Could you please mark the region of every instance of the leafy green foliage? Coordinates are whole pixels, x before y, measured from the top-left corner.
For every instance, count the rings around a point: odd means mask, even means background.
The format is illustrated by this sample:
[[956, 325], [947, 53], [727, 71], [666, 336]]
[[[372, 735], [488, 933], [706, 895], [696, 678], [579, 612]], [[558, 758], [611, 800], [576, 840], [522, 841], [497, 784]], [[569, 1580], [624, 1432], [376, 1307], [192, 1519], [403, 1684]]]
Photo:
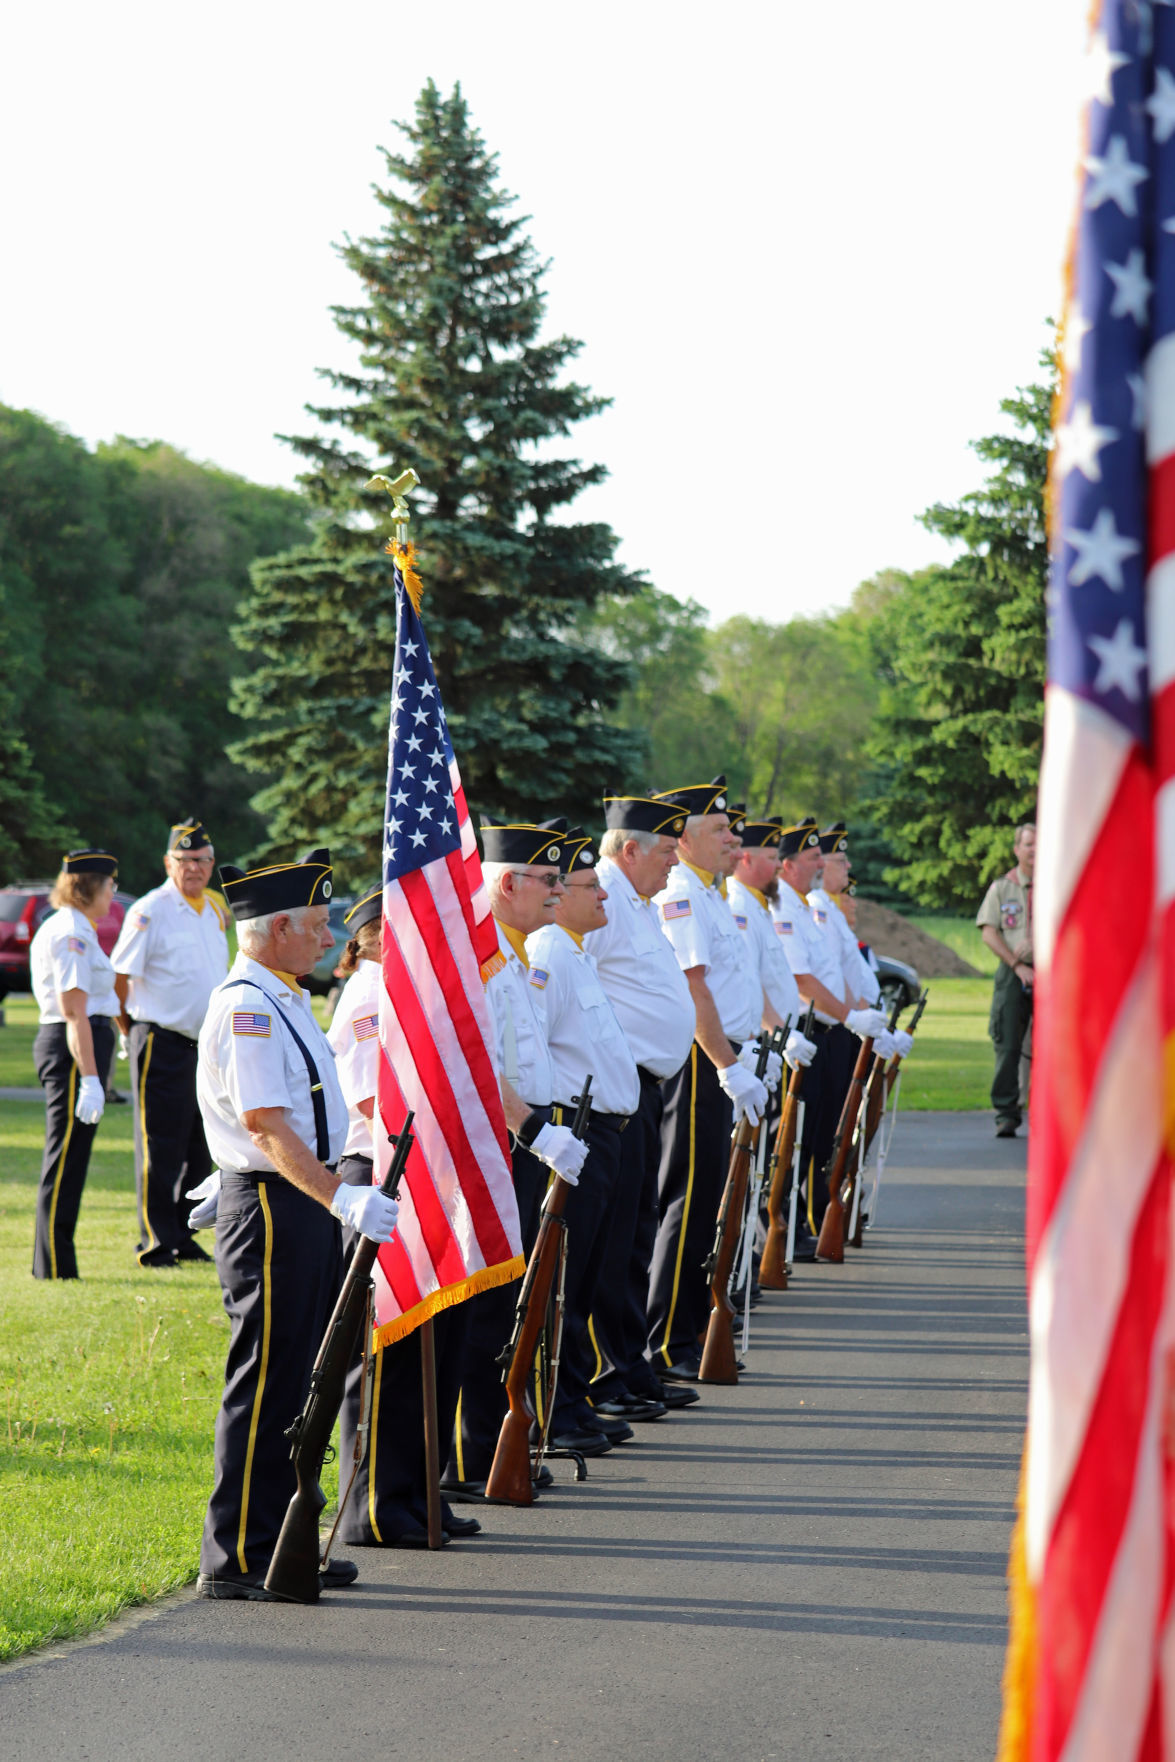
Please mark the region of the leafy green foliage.
[[383, 154], [388, 183], [374, 191], [385, 218], [376, 236], [343, 242], [340, 255], [362, 283], [362, 302], [333, 311], [340, 331], [359, 348], [360, 371], [323, 373], [339, 399], [310, 410], [327, 431], [291, 441], [307, 465], [300, 482], [323, 517], [313, 545], [260, 563], [235, 636], [257, 664], [235, 689], [234, 706], [250, 727], [233, 752], [247, 768], [274, 776], [256, 799], [269, 824], [268, 850], [328, 841], [345, 880], [366, 881], [378, 863], [395, 609], [390, 560], [380, 551], [391, 510], [385, 496], [364, 486], [372, 470], [416, 469], [423, 487], [412, 496], [412, 530], [426, 592], [422, 614], [470, 804], [499, 816], [538, 818], [557, 811], [595, 822], [605, 781], [623, 784], [644, 768], [644, 748], [606, 719], [631, 678], [628, 660], [576, 639], [577, 619], [603, 595], [624, 595], [637, 584], [614, 560], [616, 539], [608, 527], [561, 518], [581, 490], [605, 477], [604, 467], [557, 455], [557, 442], [607, 403], [565, 375], [582, 345], [566, 336], [541, 341], [543, 267], [497, 181], [496, 161], [471, 123], [459, 86], [445, 99], [430, 81], [418, 99], [414, 123], [401, 126], [409, 151]]
[[256, 841], [263, 824], [248, 805], [244, 778], [223, 751], [237, 726], [224, 709], [233, 657], [225, 639], [255, 556], [306, 535], [307, 520], [299, 498], [194, 462], [167, 445], [120, 440], [91, 454], [78, 440], [31, 413], [0, 408], [0, 621], [0, 875], [54, 872], [65, 841], [93, 842], [118, 851], [123, 885], [140, 891], [158, 882], [165, 832], [176, 814], [197, 810], [211, 829], [221, 855], [230, 859]]
[[1026, 387], [1000, 405], [1018, 429], [975, 442], [977, 454], [994, 468], [983, 487], [953, 507], [935, 506], [923, 517], [928, 526], [964, 547], [954, 564], [921, 570], [884, 599], [866, 626], [882, 691], [869, 747], [883, 781], [870, 807], [901, 859], [889, 878], [927, 906], [971, 905], [991, 878], [1008, 867], [1014, 825], [1034, 818], [1042, 736], [1047, 560], [1044, 502], [1052, 389], [1049, 383]]

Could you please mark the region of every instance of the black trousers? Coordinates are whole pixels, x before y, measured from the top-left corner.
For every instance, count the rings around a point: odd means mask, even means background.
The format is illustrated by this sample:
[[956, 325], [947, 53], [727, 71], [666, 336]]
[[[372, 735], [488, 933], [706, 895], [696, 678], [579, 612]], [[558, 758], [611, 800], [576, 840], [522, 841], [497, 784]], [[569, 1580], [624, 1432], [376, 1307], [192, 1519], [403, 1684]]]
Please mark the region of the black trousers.
[[663, 1084], [664, 1106], [658, 1179], [658, 1224], [650, 1272], [648, 1306], [648, 1352], [654, 1367], [698, 1360], [699, 1337], [706, 1326], [710, 1307], [709, 1284], [703, 1267], [713, 1245], [718, 1209], [729, 1165], [734, 1107], [721, 1089], [715, 1066], [695, 1042], [681, 1072]]
[[817, 1036], [817, 1054], [805, 1073], [802, 1091], [805, 1107], [800, 1166], [807, 1185], [809, 1223], [813, 1230], [818, 1231], [827, 1206], [826, 1170], [845, 1098], [848, 1092], [860, 1043], [859, 1038], [838, 1022]]
[[989, 1032], [995, 1048], [995, 1068], [991, 1090], [991, 1101], [999, 1123], [1021, 1124], [1020, 1079], [1021, 1049], [1032, 1018], [1033, 996], [1007, 964], [1002, 961], [995, 974], [989, 1022]]
[[590, 1396], [595, 1401], [613, 1399], [625, 1393], [659, 1396], [660, 1385], [645, 1355], [649, 1277], [658, 1220], [657, 1192], [663, 1100], [661, 1082], [642, 1070], [639, 1108], [620, 1137], [620, 1172], [609, 1212], [600, 1269], [592, 1305], [590, 1331], [596, 1362]]
[[214, 1483], [204, 1526], [199, 1569], [206, 1575], [262, 1584], [296, 1480], [286, 1430], [304, 1406], [310, 1372], [341, 1284], [342, 1250], [340, 1227], [324, 1206], [275, 1175], [225, 1172], [222, 1176], [216, 1231], [216, 1263], [231, 1329], [222, 1402], [216, 1423]]
[[[68, 1047], [66, 1024], [47, 1024], [40, 1027], [34, 1041], [34, 1065], [46, 1098], [46, 1134], [36, 1211], [32, 1276], [44, 1279], [79, 1277], [73, 1238], [97, 1125], [85, 1125], [74, 1116], [82, 1075]], [[104, 1089], [113, 1054], [114, 1034], [109, 1017], [91, 1017], [90, 1024], [98, 1077]]]
[[[630, 1127], [620, 1130], [591, 1120], [587, 1129], [588, 1154], [575, 1185], [568, 1194], [563, 1214], [567, 1227], [563, 1337], [551, 1430], [552, 1436], [576, 1430], [598, 1361], [588, 1327], [605, 1253], [609, 1212], [614, 1202], [621, 1173], [621, 1145]], [[572, 1109], [554, 1109], [555, 1124], [571, 1124]]]
[[[376, 1351], [372, 1385], [369, 1440], [364, 1462], [356, 1475], [339, 1529], [339, 1541], [352, 1546], [391, 1545], [407, 1531], [427, 1527], [427, 1483], [424, 1444], [424, 1413], [420, 1331], [414, 1330], [410, 1335]], [[450, 1449], [459, 1394], [469, 1302], [440, 1311], [433, 1320], [439, 1448], [442, 1465]], [[340, 1497], [344, 1494], [352, 1473], [362, 1385], [362, 1345], [350, 1373], [340, 1419]], [[370, 1185], [373, 1163], [366, 1157], [347, 1156], [338, 1165], [339, 1178], [353, 1185]], [[347, 1258], [353, 1250], [355, 1235], [345, 1231]]]
[[[482, 1482], [488, 1477], [508, 1403], [499, 1358], [512, 1333], [520, 1280], [480, 1293], [461, 1307], [468, 1313], [460, 1394], [451, 1449], [444, 1479]], [[537, 1236], [541, 1206], [550, 1174], [548, 1167], [521, 1145], [514, 1146], [512, 1172], [520, 1219], [523, 1253], [528, 1259]]]
[[197, 1043], [186, 1036], [148, 1022], [133, 1022], [128, 1037], [131, 1079], [134, 1096], [136, 1194], [140, 1232], [139, 1255], [160, 1248], [176, 1250], [193, 1239], [187, 1220], [192, 1202], [183, 1199], [186, 1191], [206, 1178], [212, 1166], [196, 1098]]

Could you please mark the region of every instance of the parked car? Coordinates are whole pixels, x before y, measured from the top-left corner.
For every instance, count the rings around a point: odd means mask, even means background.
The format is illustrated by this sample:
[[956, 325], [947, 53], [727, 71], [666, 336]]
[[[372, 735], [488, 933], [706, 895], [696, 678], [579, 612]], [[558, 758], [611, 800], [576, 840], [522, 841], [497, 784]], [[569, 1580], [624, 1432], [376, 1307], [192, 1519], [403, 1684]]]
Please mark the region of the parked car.
[[915, 968], [904, 962], [881, 954], [874, 950], [883, 1002], [887, 1015], [896, 1002], [900, 1002], [903, 1009], [909, 1008], [920, 997], [921, 989], [919, 976]]
[[[29, 947], [36, 931], [52, 909], [49, 900], [52, 884], [46, 881], [16, 882], [0, 889], [0, 1000], [10, 992], [26, 992], [30, 990]], [[105, 953], [110, 956], [118, 938], [126, 912], [137, 896], [116, 890], [109, 912], [96, 925], [99, 943]]]

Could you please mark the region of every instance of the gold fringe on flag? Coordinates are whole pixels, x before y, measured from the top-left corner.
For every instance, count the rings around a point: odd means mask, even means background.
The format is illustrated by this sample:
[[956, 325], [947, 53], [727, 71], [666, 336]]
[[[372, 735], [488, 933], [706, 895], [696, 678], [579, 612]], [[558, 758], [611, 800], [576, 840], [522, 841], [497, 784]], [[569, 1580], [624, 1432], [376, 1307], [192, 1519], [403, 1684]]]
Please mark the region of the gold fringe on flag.
[[525, 1257], [519, 1255], [508, 1262], [479, 1270], [464, 1280], [435, 1292], [393, 1320], [375, 1329], [372, 1337], [376, 1347], [384, 1347], [404, 1338], [436, 1314], [484, 1291], [521, 1279], [526, 1269]]
[[423, 584], [415, 569], [416, 557], [415, 547], [411, 541], [404, 547], [394, 537], [385, 547], [386, 553], [391, 555], [401, 574], [407, 592], [415, 611], [419, 614], [423, 592]]
[[1002, 1683], [1003, 1703], [996, 1762], [1029, 1762], [1032, 1735], [1034, 1696], [1038, 1657], [1036, 1594], [1029, 1580], [1026, 1552], [1026, 1515], [1028, 1447], [1026, 1438], [1022, 1459], [1016, 1518], [1009, 1559], [1009, 1637]]
[[480, 964], [480, 971], [483, 983], [487, 983], [493, 975], [504, 968], [506, 964], [506, 959], [500, 949]]

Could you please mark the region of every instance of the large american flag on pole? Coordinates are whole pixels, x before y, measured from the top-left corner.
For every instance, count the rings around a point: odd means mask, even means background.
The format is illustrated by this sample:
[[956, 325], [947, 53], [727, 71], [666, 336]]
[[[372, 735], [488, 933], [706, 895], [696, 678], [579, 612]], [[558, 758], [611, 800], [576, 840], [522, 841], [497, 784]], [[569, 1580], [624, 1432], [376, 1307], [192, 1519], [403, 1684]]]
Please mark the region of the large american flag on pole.
[[397, 630], [391, 702], [383, 858], [382, 981], [379, 1004], [380, 1057], [374, 1127], [377, 1181], [384, 1179], [390, 1159], [389, 1134], [398, 1133], [408, 1109], [415, 1111], [414, 1142], [400, 1190], [400, 1216], [393, 1240], [380, 1249], [376, 1271], [376, 1338], [382, 1346], [402, 1337], [442, 1308], [486, 1288], [520, 1278], [524, 1265], [504, 1114], [490, 1052], [491, 1034], [483, 980], [501, 958], [476, 844], [419, 613], [420, 586], [411, 549], [393, 545]]
[[1013, 1620], [1000, 1757], [1046, 1762], [1153, 1762], [1175, 1755], [1175, 1630], [1172, 1623], [1172, 1103], [1175, 1096], [1175, 298], [1175, 11], [1170, 0], [1100, 0], [1092, 16], [1091, 84], [1068, 280], [1051, 486], [1050, 640], [1035, 909], [1036, 977], [1028, 1223], [1031, 1377], [1021, 1519], [1013, 1552]]

